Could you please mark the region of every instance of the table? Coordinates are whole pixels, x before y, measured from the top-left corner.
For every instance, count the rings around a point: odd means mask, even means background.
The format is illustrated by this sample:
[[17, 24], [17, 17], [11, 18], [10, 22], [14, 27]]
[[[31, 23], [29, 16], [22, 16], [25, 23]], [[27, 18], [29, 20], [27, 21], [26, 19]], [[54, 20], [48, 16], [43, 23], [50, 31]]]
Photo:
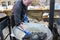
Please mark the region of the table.
[[7, 14], [1, 13], [0, 13], [0, 19], [7, 16], [5, 15]]
[[6, 7], [0, 6], [0, 13], [4, 13], [8, 15], [10, 15], [11, 11], [13, 7], [13, 5], [10, 5]]

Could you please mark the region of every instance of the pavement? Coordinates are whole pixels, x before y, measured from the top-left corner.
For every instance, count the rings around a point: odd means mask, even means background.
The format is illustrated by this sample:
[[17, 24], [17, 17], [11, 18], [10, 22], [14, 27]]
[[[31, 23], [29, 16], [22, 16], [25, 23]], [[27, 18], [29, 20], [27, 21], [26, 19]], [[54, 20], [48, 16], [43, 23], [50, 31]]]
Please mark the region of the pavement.
[[[8, 27], [6, 27], [3, 31], [4, 38], [8, 35], [9, 31]], [[6, 40], [10, 40], [10, 39], [9, 35]]]

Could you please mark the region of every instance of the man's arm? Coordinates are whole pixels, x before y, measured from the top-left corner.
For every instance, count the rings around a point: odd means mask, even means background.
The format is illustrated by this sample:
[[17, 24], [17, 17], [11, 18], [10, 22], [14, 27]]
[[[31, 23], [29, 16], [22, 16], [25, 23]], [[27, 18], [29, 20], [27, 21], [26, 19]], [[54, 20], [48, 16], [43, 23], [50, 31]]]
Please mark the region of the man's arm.
[[15, 26], [16, 26], [20, 25], [21, 22], [20, 18], [21, 20], [21, 1], [19, 1], [14, 4], [12, 12], [14, 17]]

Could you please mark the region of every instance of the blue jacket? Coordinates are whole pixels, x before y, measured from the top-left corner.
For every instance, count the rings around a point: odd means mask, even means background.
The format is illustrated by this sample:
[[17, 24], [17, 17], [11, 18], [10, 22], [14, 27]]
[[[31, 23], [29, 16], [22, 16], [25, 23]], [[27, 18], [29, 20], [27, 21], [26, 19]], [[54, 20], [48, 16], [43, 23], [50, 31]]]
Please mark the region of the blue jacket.
[[23, 17], [27, 12], [27, 8], [23, 3], [21, 0], [19, 1], [17, 1], [14, 5], [12, 11], [12, 22], [14, 26], [16, 26], [20, 25], [20, 23], [24, 21], [23, 18]]

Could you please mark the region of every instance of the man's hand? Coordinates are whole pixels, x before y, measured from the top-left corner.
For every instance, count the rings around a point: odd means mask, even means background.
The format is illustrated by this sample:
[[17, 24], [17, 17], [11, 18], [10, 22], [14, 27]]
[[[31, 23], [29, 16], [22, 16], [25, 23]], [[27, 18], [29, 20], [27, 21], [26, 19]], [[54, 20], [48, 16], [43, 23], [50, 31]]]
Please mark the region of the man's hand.
[[23, 30], [25, 26], [22, 24], [20, 24], [20, 26]]

